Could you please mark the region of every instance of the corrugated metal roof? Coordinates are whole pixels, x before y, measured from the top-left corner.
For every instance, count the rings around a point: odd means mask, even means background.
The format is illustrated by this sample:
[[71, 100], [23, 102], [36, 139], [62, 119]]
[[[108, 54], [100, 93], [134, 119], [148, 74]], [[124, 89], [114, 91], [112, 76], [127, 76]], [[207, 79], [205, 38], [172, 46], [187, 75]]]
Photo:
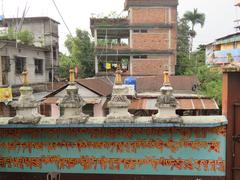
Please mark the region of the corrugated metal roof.
[[[213, 99], [200, 98], [196, 99], [191, 99], [187, 98], [189, 99], [177, 99], [177, 101], [179, 105], [177, 109], [180, 110], [218, 110], [219, 108], [215, 100]], [[130, 106], [129, 105], [129, 109], [134, 110], [141, 110], [139, 109], [146, 110], [157, 110], [157, 108], [155, 106], [157, 99], [134, 99], [136, 100], [132, 100], [132, 102]]]

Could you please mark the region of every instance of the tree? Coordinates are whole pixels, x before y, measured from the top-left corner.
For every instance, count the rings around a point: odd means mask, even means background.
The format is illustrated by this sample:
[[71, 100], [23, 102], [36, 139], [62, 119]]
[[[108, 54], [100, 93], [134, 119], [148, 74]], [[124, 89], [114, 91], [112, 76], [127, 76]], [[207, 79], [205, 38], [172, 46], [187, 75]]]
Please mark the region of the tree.
[[74, 66], [78, 65], [80, 76], [85, 78], [86, 77], [90, 77], [94, 75], [94, 44], [91, 40], [90, 36], [88, 32], [78, 29], [76, 31], [76, 35], [77, 36], [73, 37], [69, 35], [67, 36], [67, 40], [65, 41], [65, 45], [68, 50], [69, 54], [69, 56], [63, 55], [61, 60], [63, 62], [59, 64], [63, 66], [62, 68], [67, 67]]
[[190, 48], [189, 42], [189, 38], [190, 28], [188, 25], [186, 20], [182, 18], [178, 20], [177, 31], [177, 57], [176, 74], [179, 75], [183, 75], [186, 71], [186, 65], [189, 64], [189, 57], [188, 59], [189, 53], [189, 46]]
[[196, 8], [192, 11], [194, 12], [188, 11], [184, 14], [184, 18], [186, 21], [191, 23], [191, 29], [190, 34], [191, 38], [190, 47], [190, 52], [192, 52], [193, 44], [193, 39], [194, 39], [196, 35], [195, 26], [198, 24], [200, 24], [202, 28], [203, 27], [205, 22], [205, 14], [203, 13], [199, 13], [197, 8]]
[[68, 56], [64, 54], [60, 53], [60, 59], [59, 64], [60, 66], [59, 71], [60, 77], [64, 78], [68, 78], [69, 76], [69, 72], [70, 68], [73, 68], [77, 66], [80, 67], [80, 65], [78, 61], [70, 56]]

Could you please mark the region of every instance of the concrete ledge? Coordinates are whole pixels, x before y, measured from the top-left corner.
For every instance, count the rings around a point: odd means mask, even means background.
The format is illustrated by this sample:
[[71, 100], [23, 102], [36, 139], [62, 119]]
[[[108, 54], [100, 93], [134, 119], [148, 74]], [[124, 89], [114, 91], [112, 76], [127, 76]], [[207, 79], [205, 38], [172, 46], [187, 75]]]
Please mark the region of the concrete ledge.
[[150, 117], [139, 117], [135, 118], [135, 123], [107, 123], [109, 124], [104, 123], [106, 117], [97, 117], [89, 118], [88, 122], [85, 124], [66, 124], [62, 125], [56, 124], [56, 119], [50, 117], [46, 117], [42, 119], [40, 123], [37, 125], [32, 125], [12, 124], [8, 124], [8, 122], [10, 118], [0, 118], [0, 128], [54, 128], [120, 128], [141, 128], [153, 127], [157, 128], [166, 127], [177, 127], [181, 128], [202, 127], [215, 127], [227, 125], [227, 120], [225, 116], [184, 116], [186, 117], [182, 117], [183, 121], [183, 123], [152, 123], [152, 118]]

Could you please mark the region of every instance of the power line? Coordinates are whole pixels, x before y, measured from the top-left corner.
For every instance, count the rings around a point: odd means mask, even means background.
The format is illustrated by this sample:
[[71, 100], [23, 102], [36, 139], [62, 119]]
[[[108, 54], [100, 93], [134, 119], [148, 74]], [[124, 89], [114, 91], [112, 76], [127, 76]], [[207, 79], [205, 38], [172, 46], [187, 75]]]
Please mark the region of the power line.
[[53, 3], [55, 7], [58, 12], [58, 13], [60, 16], [62, 20], [68, 31], [72, 38], [73, 38], [73, 36], [69, 28], [62, 15], [55, 1], [56, 0], [52, 0]]

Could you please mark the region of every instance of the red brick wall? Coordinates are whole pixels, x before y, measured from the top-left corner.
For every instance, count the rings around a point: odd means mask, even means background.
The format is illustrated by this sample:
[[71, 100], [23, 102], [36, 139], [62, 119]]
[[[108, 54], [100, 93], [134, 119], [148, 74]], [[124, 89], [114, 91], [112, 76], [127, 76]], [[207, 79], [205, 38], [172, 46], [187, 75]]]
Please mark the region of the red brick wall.
[[177, 21], [177, 8], [173, 7], [170, 7], [171, 11], [171, 18], [170, 20], [169, 7], [160, 7], [158, 8], [131, 8], [131, 12], [130, 21], [132, 24], [143, 24], [145, 23], [150, 24], [169, 23], [176, 23]]
[[[164, 56], [158, 59], [133, 59], [132, 62], [132, 74], [135, 75], [162, 75], [164, 70], [168, 67], [169, 63], [169, 56]], [[175, 74], [175, 56], [172, 56], [171, 59], [171, 74]]]
[[168, 30], [160, 30], [163, 32], [159, 33], [133, 33], [132, 38], [132, 47], [133, 49], [146, 50], [165, 50], [169, 49], [169, 39]]
[[132, 8], [132, 19], [131, 23], [134, 24], [142, 24], [146, 23], [150, 24], [163, 23], [167, 23], [169, 20], [169, 13], [168, 8]]

